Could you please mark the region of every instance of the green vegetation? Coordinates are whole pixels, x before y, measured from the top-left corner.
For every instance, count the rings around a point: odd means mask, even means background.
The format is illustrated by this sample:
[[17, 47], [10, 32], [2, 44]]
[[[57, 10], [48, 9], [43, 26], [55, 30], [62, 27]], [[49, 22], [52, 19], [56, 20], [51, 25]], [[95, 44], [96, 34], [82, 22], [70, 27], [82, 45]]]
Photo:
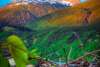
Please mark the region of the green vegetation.
[[[11, 55], [14, 59], [16, 63], [16, 66], [19, 67], [20, 64], [20, 67], [24, 67], [29, 63], [33, 63], [37, 61], [37, 59], [41, 58], [42, 59], [49, 61], [55, 62], [59, 62], [59, 59], [61, 59], [61, 62], [66, 63], [70, 63], [74, 61], [76, 61], [80, 59], [83, 59], [89, 62], [94, 61], [92, 60], [97, 60], [98, 57], [100, 57], [97, 53], [98, 52], [100, 52], [99, 47], [100, 49], [100, 43], [99, 45], [100, 40], [100, 36], [99, 33], [93, 30], [89, 30], [85, 31], [85, 32], [81, 30], [82, 31], [69, 31], [65, 29], [67, 28], [54, 28], [56, 29], [45, 30], [35, 33], [34, 32], [32, 36], [31, 37], [31, 46], [27, 48], [26, 46], [28, 42], [27, 39], [28, 41], [27, 37], [25, 40], [25, 37], [21, 37], [16, 35], [11, 35], [7, 33], [3, 32], [0, 34], [3, 39], [5, 40], [3, 40], [4, 42], [2, 43], [6, 45], [8, 49], [11, 54]], [[23, 34], [23, 36], [28, 36], [28, 34]], [[3, 38], [3, 36], [7, 36], [5, 37]], [[30, 38], [29, 39], [30, 41]], [[30, 58], [32, 59], [29, 59]]]
[[4, 58], [6, 57], [3, 56], [2, 50], [0, 48], [0, 66], [3, 67], [10, 67], [8, 60]]
[[[37, 36], [36, 41], [33, 41], [32, 47], [30, 48], [35, 48], [39, 50], [41, 54], [40, 56], [43, 58], [57, 62], [58, 60], [59, 62], [59, 58], [61, 58], [63, 62], [71, 62], [73, 61], [81, 58], [81, 56], [85, 56], [83, 57], [82, 58], [90, 62], [94, 60], [95, 59], [93, 55], [92, 57], [92, 54], [89, 54], [89, 57], [87, 54], [92, 52], [93, 51], [99, 50], [100, 45], [99, 43], [100, 39], [100, 35], [95, 31], [77, 31], [79, 32], [69, 31], [67, 32], [66, 30], [62, 29], [59, 30], [59, 29], [55, 30], [51, 30], [47, 32], [47, 30], [45, 33], [41, 33], [41, 35]], [[97, 56], [96, 53], [92, 53], [96, 55], [94, 56]]]
[[[8, 48], [9, 51], [11, 55], [14, 59], [16, 63], [16, 67], [26, 67], [26, 66], [29, 62], [28, 58], [32, 56], [32, 58], [37, 58], [38, 56], [36, 52], [36, 49], [32, 49], [31, 51], [28, 51], [22, 39], [16, 35], [12, 35], [8, 37], [7, 38], [4, 43], [3, 42], [1, 47], [4, 48]], [[3, 54], [0, 54], [0, 56], [1, 55]], [[1, 66], [4, 67], [6, 66]], [[0, 47], [0, 49], [1, 49], [1, 48]], [[2, 57], [3, 56], [1, 56], [1, 57]], [[5, 63], [4, 62], [4, 64], [5, 64]]]

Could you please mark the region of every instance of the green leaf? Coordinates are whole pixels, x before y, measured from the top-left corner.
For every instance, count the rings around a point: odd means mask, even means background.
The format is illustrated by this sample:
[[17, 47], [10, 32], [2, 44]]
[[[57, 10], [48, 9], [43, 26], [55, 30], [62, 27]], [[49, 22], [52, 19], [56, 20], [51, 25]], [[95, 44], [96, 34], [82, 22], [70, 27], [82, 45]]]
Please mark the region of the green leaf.
[[38, 50], [36, 49], [32, 49], [30, 52], [30, 56], [33, 58], [37, 58], [40, 57], [39, 54]]
[[28, 62], [28, 52], [26, 47], [24, 43], [21, 39], [21, 38], [15, 35], [12, 35], [7, 38], [7, 42], [9, 47], [9, 50], [16, 63], [16, 67], [26, 67], [26, 65]]

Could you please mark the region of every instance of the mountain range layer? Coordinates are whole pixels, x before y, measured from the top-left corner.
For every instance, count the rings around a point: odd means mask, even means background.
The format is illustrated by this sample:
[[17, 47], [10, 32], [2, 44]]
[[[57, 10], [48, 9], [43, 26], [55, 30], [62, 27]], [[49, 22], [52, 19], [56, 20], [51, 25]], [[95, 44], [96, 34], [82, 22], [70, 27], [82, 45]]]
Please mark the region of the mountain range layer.
[[40, 3], [35, 4], [37, 3], [28, 3], [30, 4], [25, 5], [27, 4], [18, 4], [20, 5], [16, 4], [10, 4], [7, 6], [1, 9], [0, 10], [0, 23], [4, 25], [6, 24], [11, 25], [20, 25], [30, 21], [33, 21], [42, 16], [49, 14], [58, 10], [64, 9], [64, 8], [68, 7], [68, 6], [58, 3], [54, 4], [46, 3], [38, 4]]
[[99, 6], [100, 8], [99, 0], [91, 0], [91, 1], [80, 4], [79, 5], [64, 9], [57, 11], [49, 15], [47, 15], [38, 19], [37, 21], [33, 22], [25, 23], [27, 24], [23, 25], [31, 29], [35, 29], [39, 30], [40, 29], [44, 29], [56, 27], [75, 27], [86, 26], [94, 24], [93, 25], [96, 23], [99, 23], [100, 21], [100, 16], [99, 11], [100, 13], [100, 9]]

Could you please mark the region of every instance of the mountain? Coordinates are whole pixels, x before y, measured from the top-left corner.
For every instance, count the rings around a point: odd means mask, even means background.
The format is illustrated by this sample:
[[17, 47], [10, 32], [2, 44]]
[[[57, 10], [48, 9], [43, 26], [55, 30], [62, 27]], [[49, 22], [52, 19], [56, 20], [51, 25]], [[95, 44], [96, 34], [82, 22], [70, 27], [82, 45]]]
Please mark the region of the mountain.
[[57, 11], [56, 12], [49, 15], [43, 16], [45, 17], [40, 18], [36, 21], [34, 22], [26, 23], [26, 25], [23, 25], [31, 29], [38, 29], [36, 30], [45, 29], [57, 27], [77, 27], [91, 25], [96, 23], [100, 21], [100, 16], [99, 11], [100, 13], [100, 9], [99, 6], [100, 8], [99, 0], [91, 0], [93, 1], [86, 2], [72, 7], [64, 9]]
[[58, 3], [51, 4], [46, 2], [44, 3], [36, 3], [32, 2], [28, 4], [15, 3], [17, 4], [10, 4], [5, 7], [1, 9], [0, 10], [0, 15], [1, 13], [0, 18], [0, 22], [2, 25], [0, 26], [8, 24], [11, 25], [19, 25], [23, 24], [27, 22], [33, 21], [40, 17], [51, 13], [56, 11], [57, 10], [63, 9], [67, 7], [68, 6]]
[[[45, 4], [43, 3], [36, 3], [38, 4], [31, 3], [27, 5], [23, 5], [19, 4], [21, 5], [11, 4], [9, 5], [4, 8], [1, 9], [0, 12], [1, 13], [0, 18], [1, 26], [9, 24], [8, 25], [22, 26], [21, 25], [28, 28], [35, 28], [35, 29], [37, 28], [44, 29], [48, 27], [48, 28], [60, 26], [70, 27], [74, 26], [78, 27], [76, 26], [82, 26], [86, 23], [88, 22], [88, 24], [95, 23], [97, 20], [98, 22], [100, 18], [99, 11], [100, 11], [99, 7], [100, 5], [98, 0], [91, 0], [91, 1], [83, 3], [80, 4], [69, 8], [65, 8], [65, 7], [64, 5], [64, 9], [57, 8], [59, 7], [57, 6], [56, 8], [54, 7], [58, 4], [55, 5], [55, 3], [51, 5], [51, 4], [46, 2]], [[50, 15], [47, 15], [48, 14]], [[45, 15], [47, 16], [44, 16]], [[42, 16], [44, 17], [41, 17]], [[42, 18], [39, 18], [40, 17]]]
[[[69, 63], [75, 60], [76, 61], [82, 59], [84, 60], [82, 62], [86, 61], [90, 62], [94, 60], [94, 57], [98, 56], [95, 51], [95, 54], [94, 51], [99, 50], [100, 44], [99, 46], [100, 38], [100, 30], [98, 34], [97, 30], [94, 28], [93, 28], [90, 30], [87, 29], [87, 25], [88, 27], [92, 25], [96, 27], [99, 27], [98, 29], [100, 29], [100, 26], [99, 28], [100, 20], [100, 16], [99, 11], [100, 13], [100, 8], [99, 0], [98, 1], [94, 1], [86, 2], [82, 4], [81, 4], [71, 7], [56, 11], [48, 15], [38, 18], [36, 16], [37, 20], [28, 21], [21, 26], [19, 24], [18, 27], [14, 28], [14, 23], [13, 25], [11, 20], [11, 25], [13, 26], [3, 28], [5, 29], [2, 30], [4, 31], [0, 31], [0, 39], [2, 39], [4, 41], [11, 35], [15, 34], [16, 35], [20, 36], [23, 40], [25, 43], [27, 47], [28, 45], [29, 50], [31, 50], [35, 48], [39, 51], [40, 55], [40, 57], [45, 59], [54, 63], [59, 64], [58, 62], [61, 58], [61, 61], [59, 62]], [[2, 14], [6, 14], [11, 12], [11, 13], [16, 11], [15, 7], [12, 8], [14, 9], [6, 10], [5, 12], [1, 10], [2, 13], [0, 14], [2, 17]], [[27, 33], [24, 29], [28, 29], [32, 30], [31, 34], [29, 31]], [[19, 11], [19, 7], [21, 7], [21, 11], [23, 6], [18, 6], [18, 10], [17, 12]], [[18, 28], [21, 29], [23, 29], [23, 31], [18, 30]], [[16, 19], [14, 12], [13, 15]], [[2, 23], [7, 19], [5, 17], [5, 19]], [[17, 24], [19, 22], [13, 22]], [[85, 30], [81, 29], [83, 28], [83, 25]], [[95, 26], [94, 24], [99, 24], [97, 25]], [[9, 15], [9, 19], [11, 18]], [[24, 11], [28, 12], [25, 10], [24, 10]], [[24, 16], [26, 14], [25, 12]], [[34, 15], [30, 16], [33, 17], [33, 16]], [[33, 31], [34, 29], [36, 31]], [[77, 64], [77, 62], [74, 63]], [[27, 17], [26, 15], [25, 18]], [[93, 54], [92, 53], [90, 52], [93, 52]], [[24, 8], [26, 8], [25, 6]], [[24, 12], [20, 12], [22, 13]], [[12, 20], [14, 19], [10, 19]], [[57, 65], [56, 67], [58, 67]], [[86, 67], [88, 67], [87, 65]], [[79, 66], [79, 63], [78, 64]]]
[[70, 3], [74, 5], [76, 5], [80, 3], [82, 1], [78, 0], [34, 0], [34, 2], [39, 3], [43, 3], [47, 2], [52, 4], [55, 3], [66, 4], [66, 6], [69, 2]]
[[45, 6], [49, 8], [46, 8], [40, 5], [34, 4], [30, 4], [26, 6], [27, 5], [19, 5], [11, 4], [2, 9], [0, 11], [1, 16], [0, 17], [0, 21], [1, 23], [4, 22], [2, 23], [13, 24], [11, 25], [15, 24], [13, 25], [20, 24], [24, 23], [28, 21], [35, 20], [37, 17], [45, 15], [45, 14], [53, 12], [54, 9], [51, 7], [47, 6]]

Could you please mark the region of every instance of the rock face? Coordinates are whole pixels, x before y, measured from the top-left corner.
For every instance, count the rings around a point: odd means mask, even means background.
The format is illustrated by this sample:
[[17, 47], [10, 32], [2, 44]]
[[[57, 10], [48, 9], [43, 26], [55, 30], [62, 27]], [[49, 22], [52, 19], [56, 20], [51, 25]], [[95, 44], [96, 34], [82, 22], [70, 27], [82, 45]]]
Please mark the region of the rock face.
[[21, 4], [19, 3], [15, 4], [15, 3], [7, 5], [7, 6], [1, 9], [0, 10], [0, 15], [1, 13], [0, 18], [0, 23], [5, 24], [15, 25], [19, 25], [23, 24], [27, 22], [33, 21], [40, 17], [51, 13], [56, 11], [57, 10], [62, 9], [68, 7], [65, 5], [57, 3], [53, 4], [52, 4], [45, 2], [47, 3], [36, 3], [32, 2], [28, 4]]
[[40, 5], [36, 4], [28, 4], [27, 6], [25, 5], [16, 5], [12, 4], [10, 5], [9, 5], [2, 9], [0, 9], [0, 15], [1, 13], [0, 17], [0, 21], [2, 24], [2, 22], [6, 24], [10, 24], [14, 25], [18, 24], [19, 25], [27, 22], [28, 21], [32, 21], [38, 18], [39, 17], [43, 16], [50, 13], [55, 12], [53, 11], [57, 10], [52, 7], [48, 5], [46, 6], [39, 4]]

